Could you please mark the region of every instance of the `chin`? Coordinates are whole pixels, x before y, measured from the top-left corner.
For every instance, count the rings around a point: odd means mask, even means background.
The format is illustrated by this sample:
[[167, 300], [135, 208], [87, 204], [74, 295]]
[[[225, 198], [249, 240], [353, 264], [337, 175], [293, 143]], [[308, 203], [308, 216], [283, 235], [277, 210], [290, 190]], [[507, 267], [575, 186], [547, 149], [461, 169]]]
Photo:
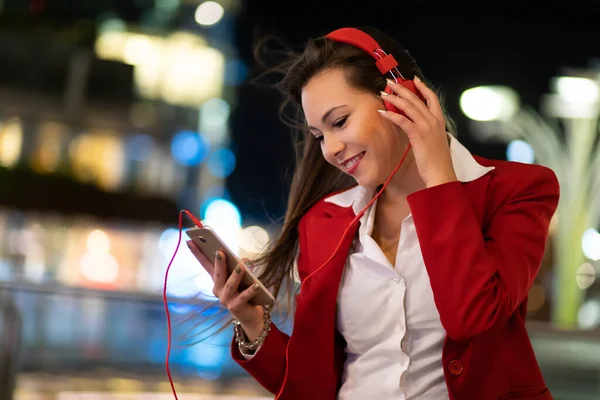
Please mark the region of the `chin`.
[[373, 177], [365, 177], [359, 176], [357, 177], [353, 177], [359, 186], [369, 189], [376, 189], [382, 182], [378, 180]]

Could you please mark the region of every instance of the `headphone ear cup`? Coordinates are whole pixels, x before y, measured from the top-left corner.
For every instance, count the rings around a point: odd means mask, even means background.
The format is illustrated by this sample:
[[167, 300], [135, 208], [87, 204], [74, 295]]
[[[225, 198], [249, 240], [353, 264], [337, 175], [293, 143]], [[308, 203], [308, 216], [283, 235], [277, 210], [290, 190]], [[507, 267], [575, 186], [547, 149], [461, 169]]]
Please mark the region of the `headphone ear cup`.
[[422, 96], [416, 87], [413, 80], [406, 80], [400, 83], [407, 88], [412, 92], [418, 96], [424, 103], [426, 103], [425, 99]]
[[[403, 80], [398, 82], [410, 90], [410, 91], [414, 93], [425, 103], [425, 99], [421, 95], [415, 86], [414, 81], [410, 80]], [[388, 102], [384, 101], [385, 106], [388, 111], [395, 112], [400, 114], [406, 117], [406, 114], [395, 106]], [[389, 86], [386, 86], [384, 91], [389, 94], [395, 96], [395, 94]]]

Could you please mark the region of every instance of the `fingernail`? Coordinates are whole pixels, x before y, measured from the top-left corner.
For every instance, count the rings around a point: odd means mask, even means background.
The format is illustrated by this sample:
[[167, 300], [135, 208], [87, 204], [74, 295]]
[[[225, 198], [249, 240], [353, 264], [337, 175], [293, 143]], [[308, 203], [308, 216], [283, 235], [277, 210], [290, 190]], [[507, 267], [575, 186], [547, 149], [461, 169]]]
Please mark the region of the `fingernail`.
[[381, 95], [384, 96], [389, 96], [389, 93], [388, 93], [384, 91], [380, 91]]
[[388, 83], [389, 84], [395, 84], [397, 83], [393, 80], [389, 78], [386, 78], [386, 80]]
[[238, 274], [241, 272], [241, 268], [238, 266], [235, 268], [235, 272]]
[[216, 252], [216, 257], [217, 261], [221, 261], [222, 257], [221, 258], [220, 252]]
[[382, 114], [384, 114], [388, 112], [386, 110], [378, 109], [377, 110], [378, 112]]
[[415, 74], [414, 79], [416, 81], [421, 82], [421, 79], [417, 76]]
[[186, 246], [187, 244], [188, 248], [191, 248], [191, 244], [190, 241], [186, 241]]
[[260, 290], [259, 289], [259, 285], [258, 284], [254, 284], [253, 286], [253, 290], [256, 291]]

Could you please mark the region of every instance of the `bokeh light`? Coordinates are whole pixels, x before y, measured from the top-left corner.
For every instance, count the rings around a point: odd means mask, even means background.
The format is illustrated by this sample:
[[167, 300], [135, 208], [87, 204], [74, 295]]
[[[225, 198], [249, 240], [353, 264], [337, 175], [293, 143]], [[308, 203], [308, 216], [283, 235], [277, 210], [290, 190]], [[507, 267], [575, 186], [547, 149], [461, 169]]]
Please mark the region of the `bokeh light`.
[[522, 140], [513, 140], [508, 144], [506, 153], [507, 157], [507, 160], [512, 161], [529, 164], [533, 163], [535, 158], [535, 154], [534, 150], [530, 144]]
[[200, 25], [206, 26], [210, 26], [215, 24], [221, 20], [224, 14], [224, 10], [222, 6], [218, 3], [214, 1], [207, 1], [200, 4], [196, 10], [195, 14], [195, 18], [196, 22]]
[[173, 137], [171, 145], [171, 150], [174, 160], [183, 166], [192, 166], [200, 164], [207, 156], [209, 149], [209, 145], [205, 139], [198, 133], [193, 131], [185, 130], [180, 132], [179, 132]]
[[236, 158], [232, 151], [226, 148], [215, 150], [211, 155], [208, 160], [208, 167], [212, 174], [220, 178], [225, 178], [229, 176], [234, 170], [236, 165]]
[[512, 88], [501, 86], [481, 86], [469, 89], [462, 93], [459, 100], [461, 109], [466, 116], [474, 120], [481, 121], [506, 120], [513, 116], [516, 112], [519, 106], [519, 98], [516, 92]]

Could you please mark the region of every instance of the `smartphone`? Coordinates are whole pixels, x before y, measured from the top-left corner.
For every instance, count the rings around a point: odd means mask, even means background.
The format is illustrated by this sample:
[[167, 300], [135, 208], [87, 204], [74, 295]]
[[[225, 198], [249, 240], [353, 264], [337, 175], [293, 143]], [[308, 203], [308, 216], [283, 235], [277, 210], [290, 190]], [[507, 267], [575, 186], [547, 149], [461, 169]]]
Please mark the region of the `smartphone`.
[[259, 284], [259, 292], [248, 302], [253, 305], [260, 305], [269, 306], [275, 304], [275, 298], [269, 291], [260, 281], [228, 247], [210, 227], [204, 226], [200, 228], [195, 227], [185, 230], [188, 236], [210, 260], [215, 260], [216, 252], [220, 250], [225, 253], [228, 272], [231, 275], [238, 264], [244, 269], [244, 273], [238, 289], [239, 293], [255, 284]]

